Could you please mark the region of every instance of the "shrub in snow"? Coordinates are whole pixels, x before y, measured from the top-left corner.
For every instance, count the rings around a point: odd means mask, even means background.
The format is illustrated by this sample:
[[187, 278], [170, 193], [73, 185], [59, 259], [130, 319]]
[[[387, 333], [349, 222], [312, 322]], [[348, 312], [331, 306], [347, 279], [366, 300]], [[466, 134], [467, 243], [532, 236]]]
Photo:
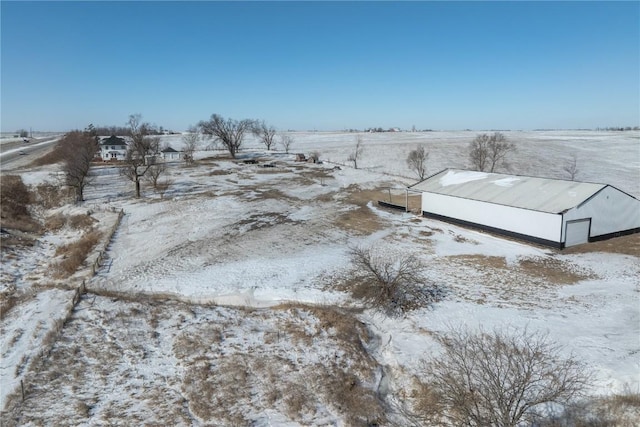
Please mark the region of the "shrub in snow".
[[359, 247], [350, 249], [352, 262], [356, 270], [357, 278], [353, 291], [354, 297], [365, 300], [372, 308], [380, 309], [390, 316], [399, 316], [410, 310], [426, 307], [442, 299], [444, 295], [444, 289], [428, 280], [425, 276], [426, 267], [415, 255], [393, 255], [383, 254], [370, 247], [366, 248]]

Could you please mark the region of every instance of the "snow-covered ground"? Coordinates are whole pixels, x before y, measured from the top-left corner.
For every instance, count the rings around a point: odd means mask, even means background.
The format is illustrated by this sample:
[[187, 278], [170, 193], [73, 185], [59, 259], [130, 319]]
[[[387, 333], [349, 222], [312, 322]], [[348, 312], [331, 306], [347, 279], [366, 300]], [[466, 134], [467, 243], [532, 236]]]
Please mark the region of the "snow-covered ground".
[[[91, 292], [82, 300], [52, 350], [50, 360], [31, 378], [33, 395], [18, 407], [25, 420], [67, 420], [68, 424], [138, 420], [176, 425], [224, 424], [287, 425], [351, 425], [341, 405], [301, 380], [320, 370], [327, 376], [353, 368], [361, 395], [400, 396], [408, 390], [422, 360], [439, 351], [433, 337], [457, 326], [520, 328], [546, 332], [595, 372], [593, 395], [640, 389], [640, 266], [638, 255], [586, 251], [558, 252], [403, 213], [379, 209], [375, 201], [387, 196], [386, 188], [414, 183], [404, 159], [417, 144], [427, 145], [429, 173], [467, 166], [466, 148], [476, 132], [445, 132], [362, 134], [365, 149], [355, 171], [345, 161], [355, 145], [355, 134], [296, 132], [291, 154], [267, 152], [250, 137], [239, 159], [256, 158], [275, 163], [275, 168], [233, 161], [217, 150], [197, 152], [197, 166], [170, 165], [167, 175], [172, 184], [162, 196], [145, 185], [143, 200], [132, 199], [133, 187], [113, 166], [95, 167], [95, 183], [87, 189], [85, 207], [96, 212], [124, 209], [125, 215], [98, 274], [86, 284]], [[518, 148], [510, 162], [511, 173], [562, 178], [564, 163], [576, 154], [579, 180], [610, 184], [636, 197], [640, 197], [640, 132], [565, 131], [561, 132], [505, 132]], [[429, 267], [429, 278], [449, 289], [445, 301], [398, 319], [362, 307], [344, 287], [351, 270], [349, 247], [369, 244], [389, 253], [416, 253]], [[2, 319], [2, 405], [21, 377], [15, 373], [22, 354], [38, 350], [12, 337], [33, 308], [26, 305]], [[335, 325], [322, 323], [326, 313], [303, 308], [281, 308], [286, 303], [348, 309], [369, 331], [362, 341], [367, 354], [347, 349]], [[65, 304], [65, 298], [38, 296], [41, 318]], [[294, 163], [294, 153], [318, 151], [325, 164]], [[19, 260], [26, 265], [51, 254], [38, 246]], [[283, 389], [299, 390], [308, 402], [299, 409]], [[230, 363], [246, 366], [238, 377], [225, 378]], [[162, 142], [181, 149], [180, 135], [164, 136]], [[224, 414], [212, 408], [231, 398], [237, 400]], [[24, 172], [24, 180], [34, 184], [43, 174]], [[228, 394], [232, 383], [241, 390], [238, 395], [216, 395], [215, 389]], [[197, 390], [213, 387], [204, 398]], [[181, 348], [190, 341], [190, 355]], [[298, 332], [283, 332], [293, 324]], [[278, 367], [258, 369], [259, 363]]]

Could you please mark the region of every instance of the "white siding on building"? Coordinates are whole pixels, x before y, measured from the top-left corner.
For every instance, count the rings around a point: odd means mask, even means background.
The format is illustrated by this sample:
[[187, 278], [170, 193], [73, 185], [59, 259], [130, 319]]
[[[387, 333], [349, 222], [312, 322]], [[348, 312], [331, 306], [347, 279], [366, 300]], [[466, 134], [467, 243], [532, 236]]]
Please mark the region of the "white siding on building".
[[470, 224], [508, 235], [516, 234], [534, 241], [559, 247], [576, 245], [600, 238], [614, 237], [618, 233], [640, 231], [640, 200], [606, 184], [583, 183], [570, 181], [459, 170], [444, 170], [409, 188], [412, 191], [422, 191], [422, 212]]
[[595, 237], [632, 229], [640, 228], [640, 201], [613, 187], [608, 186], [583, 203], [568, 211], [564, 216], [565, 221], [587, 218], [592, 218], [590, 237]]
[[555, 242], [560, 242], [562, 221], [562, 216], [555, 214], [518, 208], [507, 206], [431, 193], [422, 193], [422, 211], [469, 222]]

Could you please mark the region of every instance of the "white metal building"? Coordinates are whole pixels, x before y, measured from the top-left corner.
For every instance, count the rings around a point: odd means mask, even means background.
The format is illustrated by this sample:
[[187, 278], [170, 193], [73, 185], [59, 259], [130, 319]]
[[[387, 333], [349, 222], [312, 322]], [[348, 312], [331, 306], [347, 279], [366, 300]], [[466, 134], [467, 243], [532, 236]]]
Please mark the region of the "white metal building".
[[408, 190], [421, 193], [423, 215], [559, 248], [640, 232], [640, 200], [610, 185], [462, 170], [446, 169], [408, 188]]

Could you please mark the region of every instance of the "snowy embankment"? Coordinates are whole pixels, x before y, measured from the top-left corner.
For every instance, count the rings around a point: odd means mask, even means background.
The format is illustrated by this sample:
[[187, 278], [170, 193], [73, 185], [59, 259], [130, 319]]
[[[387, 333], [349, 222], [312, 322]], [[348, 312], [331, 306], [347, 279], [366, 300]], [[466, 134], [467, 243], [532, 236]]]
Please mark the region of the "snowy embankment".
[[[28, 389], [29, 384], [21, 383], [30, 371], [34, 370], [50, 349], [64, 323], [70, 315], [74, 307], [73, 301], [78, 287], [90, 277], [91, 264], [103, 246], [95, 250], [88, 256], [85, 269], [70, 277], [62, 280], [54, 278], [54, 264], [63, 258], [55, 256], [56, 248], [77, 238], [81, 233], [77, 230], [66, 228], [53, 232], [48, 232], [40, 238], [34, 247], [18, 248], [11, 251], [4, 249], [2, 256], [2, 269], [1, 280], [3, 292], [13, 289], [13, 295], [17, 301], [9, 311], [3, 314], [0, 324], [0, 354], [1, 358], [0, 373], [0, 408], [5, 408], [9, 395], [21, 393], [23, 387]], [[96, 224], [96, 229], [106, 234], [117, 219], [117, 214], [109, 211], [92, 212], [92, 217]], [[86, 209], [72, 207], [59, 209], [59, 213], [70, 214], [86, 213]], [[41, 174], [41, 180], [51, 179], [51, 174]], [[34, 176], [24, 179], [29, 183]]]

